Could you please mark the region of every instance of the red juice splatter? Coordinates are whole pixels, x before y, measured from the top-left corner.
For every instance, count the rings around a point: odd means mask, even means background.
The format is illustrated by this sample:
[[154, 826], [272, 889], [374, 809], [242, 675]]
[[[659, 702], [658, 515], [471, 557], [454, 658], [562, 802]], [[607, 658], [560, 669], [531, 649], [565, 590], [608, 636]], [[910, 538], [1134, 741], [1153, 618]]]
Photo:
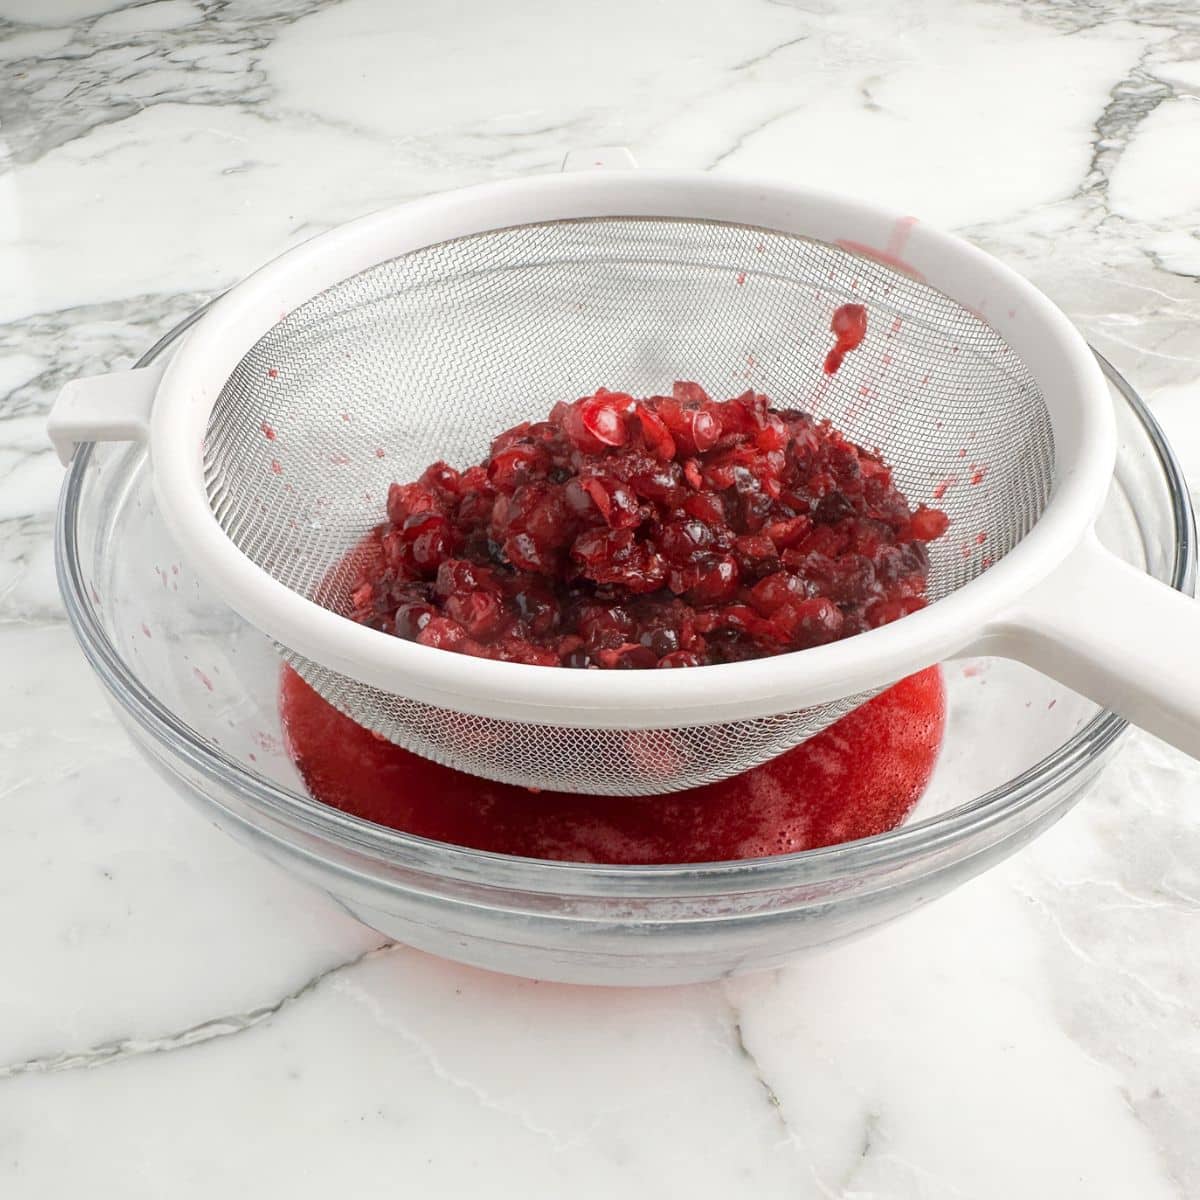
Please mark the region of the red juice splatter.
[[867, 314], [864, 306], [857, 304], [843, 304], [835, 310], [832, 317], [830, 327], [835, 336], [835, 346], [828, 354], [824, 362], [824, 370], [826, 374], [833, 375], [839, 370], [847, 353], [851, 352], [861, 344], [866, 334], [867, 324]]
[[206, 689], [211, 692], [214, 690], [214, 686], [210, 678], [198, 667], [193, 667], [193, 672], [195, 676]]
[[275, 429], [264, 420], [259, 427], [268, 441], [275, 441], [277, 436]]
[[278, 378], [279, 371], [275, 368], [270, 368], [267, 372], [267, 376], [272, 379]]
[[281, 474], [283, 469], [278, 459], [272, 459], [270, 466], [272, 473], [277, 474]]
[[314, 798], [367, 820], [436, 841], [498, 853], [565, 861], [640, 864], [723, 861], [793, 852], [874, 835], [898, 826], [926, 788], [943, 738], [945, 699], [940, 669], [934, 667], [904, 680], [801, 746], [741, 776], [671, 795], [633, 798], [540, 792], [487, 781], [437, 765], [376, 737], [327, 704], [287, 667], [281, 680], [281, 706], [288, 750]]
[[736, 277], [736, 283], [739, 285], [743, 285], [746, 280], [746, 276], [745, 272], [739, 272]]
[[958, 483], [958, 476], [949, 476], [941, 481], [934, 487], [932, 495], [934, 499], [941, 500], [945, 495], [949, 488]]
[[982, 483], [985, 477], [986, 471], [986, 467], [982, 466], [976, 466], [972, 464], [973, 473], [970, 481], [972, 486], [976, 486]]

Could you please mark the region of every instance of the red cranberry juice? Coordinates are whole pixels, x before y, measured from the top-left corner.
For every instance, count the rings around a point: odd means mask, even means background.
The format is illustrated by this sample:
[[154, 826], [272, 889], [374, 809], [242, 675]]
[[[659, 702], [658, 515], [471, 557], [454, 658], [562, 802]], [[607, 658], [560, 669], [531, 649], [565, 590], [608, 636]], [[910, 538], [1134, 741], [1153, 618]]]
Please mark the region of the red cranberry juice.
[[736, 778], [669, 795], [631, 798], [543, 792], [487, 781], [437, 765], [377, 737], [334, 709], [288, 668], [282, 676], [281, 707], [289, 750], [311, 794], [322, 802], [375, 823], [437, 841], [485, 851], [543, 859], [616, 864], [661, 864], [720, 861], [784, 854], [866, 837], [897, 827], [907, 816], [928, 784], [942, 740], [946, 712], [940, 669], [932, 668], [904, 680], [794, 750]]

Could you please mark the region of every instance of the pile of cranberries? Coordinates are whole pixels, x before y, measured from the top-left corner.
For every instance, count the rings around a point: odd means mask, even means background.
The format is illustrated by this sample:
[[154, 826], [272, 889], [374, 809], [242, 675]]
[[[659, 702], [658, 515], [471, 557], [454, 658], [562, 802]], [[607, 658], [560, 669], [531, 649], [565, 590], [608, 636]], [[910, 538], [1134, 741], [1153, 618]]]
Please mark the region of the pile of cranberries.
[[496, 437], [486, 461], [463, 471], [435, 462], [415, 482], [390, 486], [386, 521], [374, 530], [358, 554], [351, 616], [367, 625], [426, 645], [504, 661], [579, 668], [685, 667], [741, 660], [816, 646], [885, 624], [924, 606], [928, 567], [927, 545], [949, 525], [944, 512], [908, 505], [879, 454], [855, 445], [834, 428], [801, 411], [772, 409], [766, 396], [751, 391], [716, 402], [695, 382], [677, 382], [669, 395], [643, 399], [605, 390], [554, 407], [547, 420], [520, 424]]

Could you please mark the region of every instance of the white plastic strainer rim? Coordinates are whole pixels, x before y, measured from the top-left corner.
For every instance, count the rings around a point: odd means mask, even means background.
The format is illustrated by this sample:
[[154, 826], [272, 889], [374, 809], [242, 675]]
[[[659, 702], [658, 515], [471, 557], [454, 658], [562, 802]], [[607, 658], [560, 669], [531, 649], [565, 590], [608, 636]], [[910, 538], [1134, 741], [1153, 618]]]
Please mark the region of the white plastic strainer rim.
[[[1082, 337], [1057, 307], [1020, 275], [966, 242], [878, 206], [795, 185], [691, 172], [638, 170], [567, 174], [487, 184], [417, 200], [349, 223], [285, 253], [227, 292], [191, 330], [159, 383], [151, 420], [150, 447], [156, 495], [167, 523], [196, 566], [230, 605], [283, 646], [364, 683], [429, 703], [481, 716], [597, 728], [665, 728], [768, 716], [870, 690], [971, 648], [1005, 609], [1048, 575], [1085, 536], [1103, 502], [1116, 458], [1115, 421], [1103, 377]], [[885, 248], [898, 228], [907, 230], [906, 260], [930, 285], [980, 313], [1020, 356], [1046, 400], [1056, 443], [1055, 490], [1031, 532], [986, 572], [921, 612], [888, 626], [834, 644], [770, 658], [677, 671], [641, 672], [566, 671], [455, 655], [382, 634], [327, 610], [276, 580], [233, 545], [210, 508], [203, 475], [203, 446], [209, 416], [226, 380], [246, 352], [285, 315], [328, 286], [386, 259], [455, 238], [530, 223], [593, 217], [653, 217], [732, 222], [830, 242]]]

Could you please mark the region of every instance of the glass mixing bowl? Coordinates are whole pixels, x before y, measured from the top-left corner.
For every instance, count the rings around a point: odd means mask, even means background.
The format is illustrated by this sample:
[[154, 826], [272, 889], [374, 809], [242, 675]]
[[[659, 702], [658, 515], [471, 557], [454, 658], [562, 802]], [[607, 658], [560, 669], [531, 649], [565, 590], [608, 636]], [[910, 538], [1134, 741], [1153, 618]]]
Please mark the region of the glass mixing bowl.
[[[279, 660], [270, 641], [225, 606], [189, 568], [186, 548], [174, 545], [156, 511], [148, 460], [139, 446], [81, 445], [66, 476], [58, 518], [56, 553], [60, 584], [71, 626], [129, 735], [170, 786], [225, 830], [324, 891], [358, 919], [403, 943], [481, 967], [538, 978], [583, 983], [658, 985], [703, 980], [777, 965], [805, 949], [859, 933], [941, 896], [1018, 849], [1070, 809], [1095, 777], [1127, 727], [1121, 719], [1026, 668], [998, 659], [946, 664], [949, 717], [944, 747], [931, 786], [907, 824], [892, 832], [847, 844], [774, 858], [702, 865], [638, 867], [556, 863], [477, 852], [398, 833], [326, 807], [308, 796], [284, 748], [277, 705]], [[1182, 475], [1156, 424], [1132, 389], [1105, 362], [1122, 431], [1117, 473], [1099, 529], [1110, 548], [1177, 588], [1192, 591], [1196, 532]], [[151, 350], [139, 366], [171, 353], [187, 321]]]

